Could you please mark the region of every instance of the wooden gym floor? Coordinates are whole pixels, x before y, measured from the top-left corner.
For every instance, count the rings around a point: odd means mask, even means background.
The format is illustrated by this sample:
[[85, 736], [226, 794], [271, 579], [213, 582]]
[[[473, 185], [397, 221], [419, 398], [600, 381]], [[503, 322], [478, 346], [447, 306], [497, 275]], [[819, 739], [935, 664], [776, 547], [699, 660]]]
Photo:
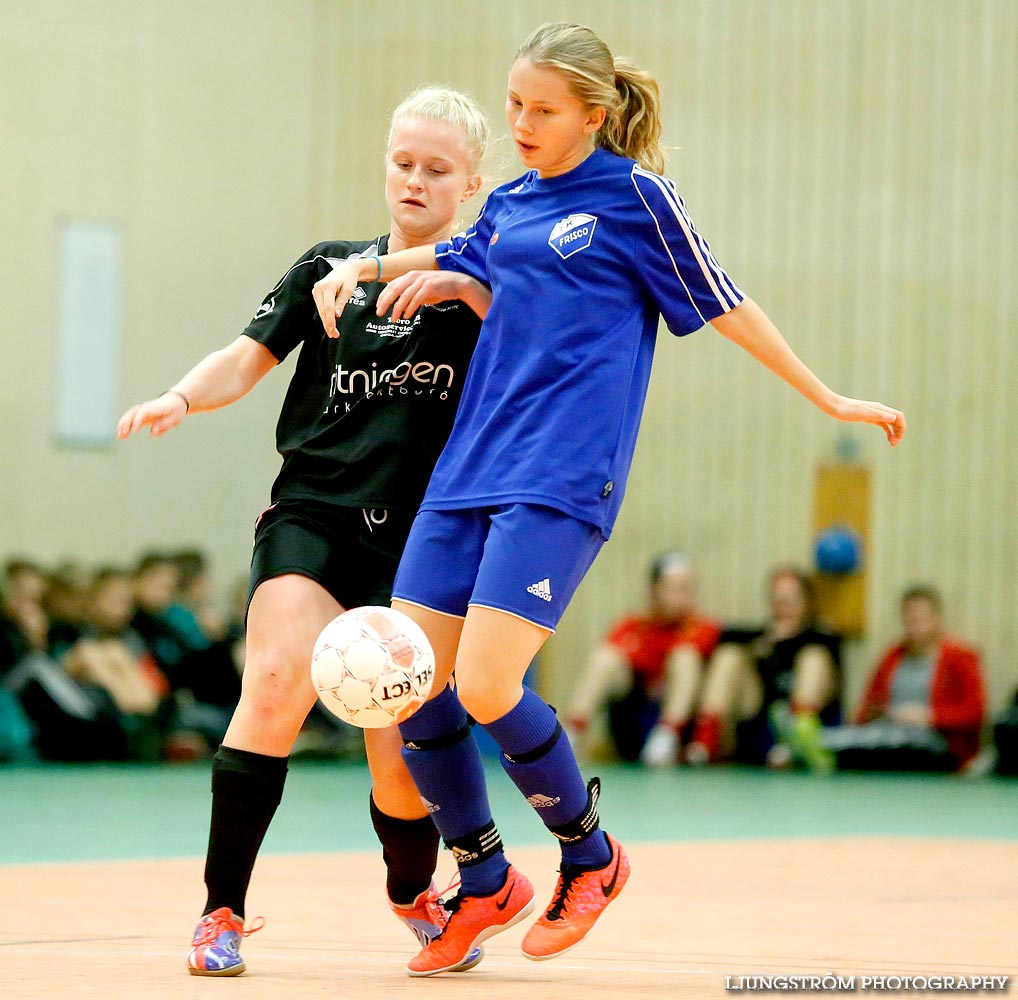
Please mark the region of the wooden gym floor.
[[[208, 809], [208, 768], [17, 768], [0, 771], [0, 992], [3, 998], [271, 998], [427, 996], [482, 998], [718, 997], [725, 993], [726, 977], [775, 974], [906, 975], [1015, 975], [1014, 916], [1018, 910], [1018, 784], [1002, 780], [838, 775], [828, 778], [724, 769], [662, 773], [604, 767], [603, 822], [628, 845], [635, 871], [627, 889], [585, 943], [555, 962], [529, 963], [517, 950], [526, 922], [487, 943], [485, 962], [468, 974], [411, 981], [402, 967], [415, 950], [411, 936], [388, 914], [381, 891], [383, 872], [366, 815], [367, 775], [359, 765], [296, 765], [252, 882], [248, 916], [266, 915], [267, 926], [244, 943], [248, 974], [234, 980], [193, 979], [184, 970], [187, 941], [203, 902], [201, 875]], [[531, 876], [542, 904], [553, 890], [557, 852], [496, 767], [490, 779], [493, 806], [514, 862]], [[452, 863], [443, 855], [439, 875], [451, 876]]]

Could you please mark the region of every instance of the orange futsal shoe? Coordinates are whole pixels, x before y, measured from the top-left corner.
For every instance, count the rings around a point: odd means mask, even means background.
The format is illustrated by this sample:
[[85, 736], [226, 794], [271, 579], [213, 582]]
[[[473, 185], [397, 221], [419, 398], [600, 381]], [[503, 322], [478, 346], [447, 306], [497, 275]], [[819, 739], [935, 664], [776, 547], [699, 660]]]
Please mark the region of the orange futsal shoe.
[[624, 850], [618, 842], [606, 834], [612, 853], [611, 861], [602, 868], [590, 870], [563, 863], [550, 907], [529, 930], [523, 940], [521, 949], [525, 957], [535, 961], [551, 959], [571, 949], [586, 936], [609, 903], [617, 897], [626, 883], [630, 873], [630, 863]]
[[509, 865], [505, 883], [497, 892], [489, 896], [477, 897], [458, 894], [444, 904], [449, 919], [439, 935], [427, 944], [407, 966], [408, 974], [413, 977], [427, 977], [450, 971], [460, 971], [471, 954], [483, 941], [523, 920], [533, 909], [534, 889], [527, 877]]
[[[390, 909], [410, 930], [423, 948], [440, 935], [448, 922], [449, 914], [433, 882], [428, 889], [419, 894], [411, 906], [400, 906], [389, 900]], [[468, 971], [476, 966], [483, 958], [483, 948], [477, 946], [469, 952], [463, 962], [448, 971], [459, 972]]]

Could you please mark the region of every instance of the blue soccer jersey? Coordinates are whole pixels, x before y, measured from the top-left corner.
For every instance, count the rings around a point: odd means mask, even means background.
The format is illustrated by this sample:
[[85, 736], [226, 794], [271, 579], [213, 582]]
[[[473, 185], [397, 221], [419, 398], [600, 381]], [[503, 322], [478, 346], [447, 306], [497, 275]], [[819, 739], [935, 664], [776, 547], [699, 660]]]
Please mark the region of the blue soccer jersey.
[[453, 431], [434, 471], [421, 509], [454, 509], [518, 502], [550, 506], [597, 526], [608, 538], [621, 504], [647, 390], [660, 315], [675, 335], [687, 335], [740, 303], [744, 295], [722, 270], [695, 228], [670, 181], [600, 147], [577, 168], [561, 176], [540, 179], [534, 171], [492, 192], [472, 229], [435, 248], [439, 267], [469, 274], [491, 286], [494, 296], [469, 370]]

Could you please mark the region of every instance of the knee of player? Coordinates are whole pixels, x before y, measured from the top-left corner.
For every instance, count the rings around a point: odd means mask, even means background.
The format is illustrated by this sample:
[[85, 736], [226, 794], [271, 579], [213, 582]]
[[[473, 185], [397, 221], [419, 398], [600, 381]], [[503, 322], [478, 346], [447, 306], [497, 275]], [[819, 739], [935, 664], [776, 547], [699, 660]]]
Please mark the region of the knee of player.
[[268, 713], [283, 710], [289, 707], [296, 707], [299, 701], [302, 707], [305, 702], [313, 703], [315, 695], [310, 679], [309, 667], [305, 659], [282, 655], [272, 655], [271, 650], [262, 656], [248, 654], [243, 674], [242, 698], [251, 707]]
[[512, 710], [519, 701], [523, 688], [518, 682], [511, 684], [499, 684], [495, 678], [479, 678], [474, 679], [466, 678], [462, 681], [457, 679], [456, 693], [465, 710], [478, 722], [484, 724], [500, 718]]

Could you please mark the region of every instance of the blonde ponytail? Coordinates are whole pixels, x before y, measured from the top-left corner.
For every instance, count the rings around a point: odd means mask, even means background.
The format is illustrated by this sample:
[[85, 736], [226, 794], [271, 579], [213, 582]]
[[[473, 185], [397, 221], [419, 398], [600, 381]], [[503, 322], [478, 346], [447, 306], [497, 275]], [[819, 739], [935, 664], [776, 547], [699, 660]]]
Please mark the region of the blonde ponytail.
[[599, 143], [612, 151], [636, 160], [643, 167], [656, 173], [664, 173], [666, 158], [660, 139], [662, 129], [659, 86], [653, 76], [621, 57], [616, 57], [614, 61], [615, 71], [615, 88], [619, 95], [620, 106], [616, 115], [609, 115], [598, 135]]
[[567, 79], [574, 94], [589, 107], [603, 106], [606, 110], [605, 122], [594, 138], [597, 144], [617, 154], [634, 159], [643, 167], [659, 174], [665, 169], [665, 156], [661, 141], [661, 115], [659, 86], [651, 75], [622, 58], [613, 58], [606, 44], [588, 27], [565, 23], [551, 23], [536, 29], [521, 45], [516, 58], [524, 58], [538, 66], [557, 70]]

